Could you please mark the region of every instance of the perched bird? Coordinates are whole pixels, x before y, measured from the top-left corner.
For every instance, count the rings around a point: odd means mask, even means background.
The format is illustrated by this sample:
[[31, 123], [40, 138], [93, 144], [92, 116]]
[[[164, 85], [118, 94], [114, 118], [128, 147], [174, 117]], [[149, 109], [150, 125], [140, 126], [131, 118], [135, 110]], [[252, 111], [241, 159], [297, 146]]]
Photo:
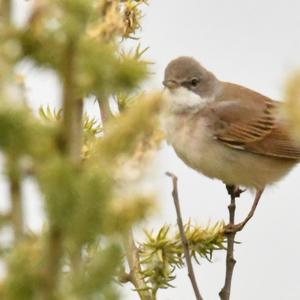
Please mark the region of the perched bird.
[[165, 87], [164, 93], [165, 97], [164, 124], [167, 140], [173, 147], [178, 156], [190, 167], [211, 178], [216, 178], [221, 180], [228, 186], [252, 188], [256, 189], [256, 194], [253, 206], [247, 218], [236, 227], [236, 231], [241, 230], [253, 214], [265, 186], [273, 183], [279, 180], [290, 171], [300, 158], [300, 148], [289, 134], [288, 123], [280, 113], [281, 104], [266, 97], [254, 91], [239, 85], [218, 80], [213, 73], [207, 70], [197, 61], [190, 57], [179, 57], [169, 63], [165, 70], [165, 75], [163, 83]]

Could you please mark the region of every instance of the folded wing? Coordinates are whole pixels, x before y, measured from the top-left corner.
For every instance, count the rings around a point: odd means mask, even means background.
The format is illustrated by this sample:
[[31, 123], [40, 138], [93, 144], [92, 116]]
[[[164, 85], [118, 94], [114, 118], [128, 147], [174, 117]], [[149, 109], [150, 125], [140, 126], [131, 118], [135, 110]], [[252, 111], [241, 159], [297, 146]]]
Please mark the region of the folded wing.
[[233, 97], [233, 100], [223, 100], [215, 102], [210, 108], [213, 121], [211, 125], [214, 133], [214, 137], [229, 147], [236, 149], [250, 152], [279, 158], [300, 159], [300, 148], [289, 135], [287, 122], [280, 119], [279, 114], [280, 103], [272, 100], [257, 93], [253, 92], [253, 97], [250, 96], [252, 91], [248, 90], [247, 97]]

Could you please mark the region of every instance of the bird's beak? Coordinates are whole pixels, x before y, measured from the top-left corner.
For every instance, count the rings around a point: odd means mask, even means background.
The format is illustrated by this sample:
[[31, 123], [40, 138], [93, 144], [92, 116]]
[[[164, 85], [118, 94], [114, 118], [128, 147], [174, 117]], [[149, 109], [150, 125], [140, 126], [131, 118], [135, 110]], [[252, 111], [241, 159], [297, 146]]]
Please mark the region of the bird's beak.
[[174, 89], [178, 87], [179, 85], [176, 81], [172, 80], [164, 80], [163, 83], [164, 86], [169, 89]]

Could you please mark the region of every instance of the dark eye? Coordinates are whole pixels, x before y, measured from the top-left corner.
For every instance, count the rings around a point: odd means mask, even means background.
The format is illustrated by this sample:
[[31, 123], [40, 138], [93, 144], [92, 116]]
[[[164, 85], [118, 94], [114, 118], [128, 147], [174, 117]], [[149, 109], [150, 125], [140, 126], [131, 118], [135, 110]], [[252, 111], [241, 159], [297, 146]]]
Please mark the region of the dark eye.
[[194, 87], [196, 87], [199, 82], [199, 79], [195, 78], [194, 78], [190, 81], [190, 85]]

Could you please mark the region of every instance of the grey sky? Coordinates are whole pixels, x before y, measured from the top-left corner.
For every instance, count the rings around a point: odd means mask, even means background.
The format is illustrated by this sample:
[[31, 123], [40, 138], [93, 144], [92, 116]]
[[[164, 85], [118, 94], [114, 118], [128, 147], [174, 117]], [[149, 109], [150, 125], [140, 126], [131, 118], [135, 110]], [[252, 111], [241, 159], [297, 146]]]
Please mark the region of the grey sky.
[[[180, 55], [192, 56], [200, 60], [205, 67], [214, 72], [219, 79], [239, 83], [276, 99], [282, 99], [284, 82], [288, 75], [300, 65], [300, 39], [299, 35], [300, 21], [299, 15], [300, 5], [299, 0], [263, 0], [184, 0], [152, 0], [146, 9], [142, 37], [142, 45], [151, 47], [146, 56], [155, 62], [154, 69], [156, 73], [148, 85], [149, 89], [160, 88], [164, 68], [170, 60]], [[300, 300], [299, 270], [300, 266], [299, 240], [300, 222], [300, 191], [298, 187], [300, 175], [300, 168], [296, 167], [283, 181], [267, 190], [264, 195], [253, 220], [236, 238], [243, 243], [236, 246], [237, 263], [233, 280], [232, 300], [267, 300]], [[153, 222], [158, 223], [175, 223], [176, 218], [170, 195], [170, 180], [162, 174], [167, 170], [176, 173], [179, 178], [179, 186], [182, 209], [185, 220], [189, 218], [200, 224], [227, 218], [227, 208], [228, 198], [223, 185], [219, 182], [208, 179], [188, 168], [178, 159], [170, 147], [164, 146], [160, 153], [160, 168], [157, 172], [161, 190], [161, 211]], [[23, 67], [28, 80], [28, 94], [34, 107], [44, 104], [56, 103], [60, 96], [57, 80], [48, 72], [33, 69], [27, 66]], [[224, 255], [218, 254], [213, 265], [206, 262], [196, 267], [197, 277], [203, 295], [206, 300], [218, 299], [218, 293], [223, 283], [225, 259]], [[176, 289], [169, 289], [160, 293], [158, 299], [164, 300], [195, 299], [184, 268], [174, 282]], [[40, 211], [32, 195], [36, 195], [32, 183], [28, 183], [26, 190], [30, 205], [30, 220], [37, 229], [41, 222]], [[237, 202], [237, 216], [241, 220], [249, 210], [253, 196], [247, 192]], [[16, 0], [17, 16], [20, 21], [30, 1]], [[126, 299], [138, 299], [133, 292]]]

